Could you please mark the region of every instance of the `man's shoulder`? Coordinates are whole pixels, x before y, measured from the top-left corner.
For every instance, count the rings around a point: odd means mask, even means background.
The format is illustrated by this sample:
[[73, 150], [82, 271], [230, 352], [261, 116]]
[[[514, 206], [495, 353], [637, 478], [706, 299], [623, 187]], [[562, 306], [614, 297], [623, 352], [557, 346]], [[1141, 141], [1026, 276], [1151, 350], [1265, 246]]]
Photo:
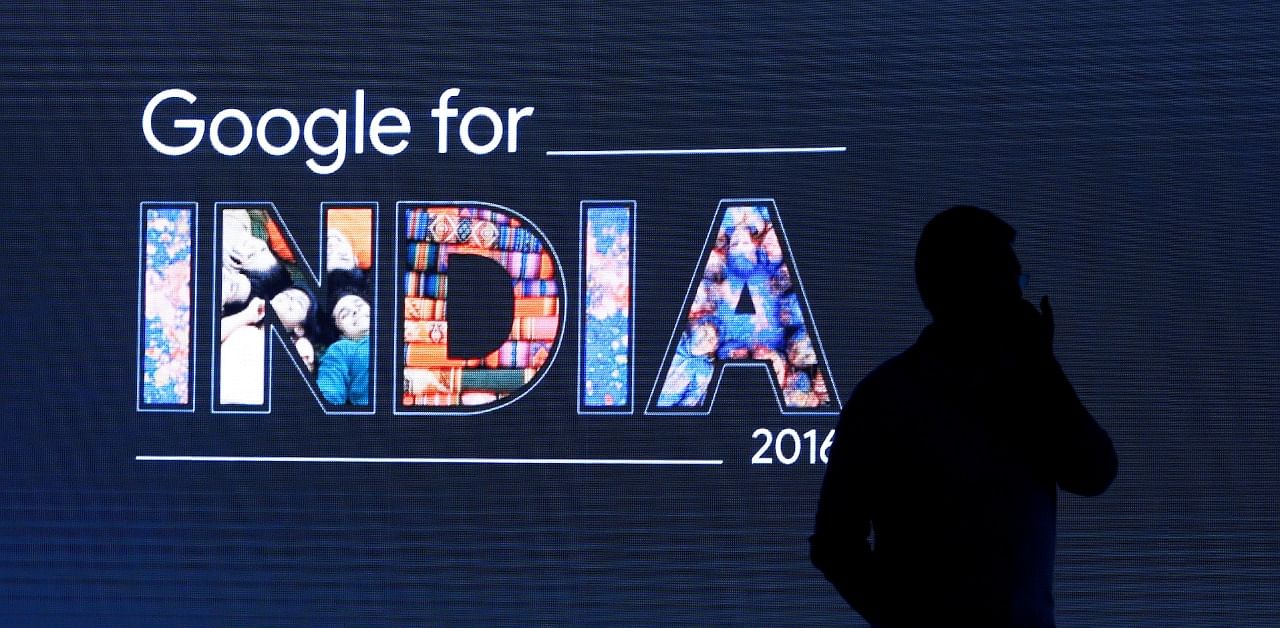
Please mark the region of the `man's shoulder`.
[[893, 428], [897, 422], [895, 418], [911, 405], [912, 399], [920, 395], [916, 363], [918, 359], [914, 346], [880, 364], [865, 376], [857, 386], [842, 409], [840, 424], [843, 431], [866, 434]]
[[333, 348], [339, 348], [344, 351], [349, 352], [356, 352], [367, 349], [369, 345], [369, 336], [366, 335], [355, 339], [343, 337], [334, 342], [330, 347]]
[[903, 352], [887, 360], [868, 373], [859, 384], [854, 393], [855, 398], [860, 395], [881, 395], [913, 384], [918, 381], [920, 354], [918, 346], [914, 344]]

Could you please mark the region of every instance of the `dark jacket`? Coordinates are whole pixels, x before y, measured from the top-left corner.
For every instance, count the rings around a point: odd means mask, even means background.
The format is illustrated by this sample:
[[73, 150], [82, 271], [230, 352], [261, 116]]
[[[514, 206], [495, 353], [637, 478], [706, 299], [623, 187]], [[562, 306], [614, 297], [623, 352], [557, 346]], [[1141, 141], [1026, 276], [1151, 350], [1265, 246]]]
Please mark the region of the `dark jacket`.
[[823, 486], [811, 546], [812, 560], [850, 605], [876, 626], [1054, 626], [1052, 593], [1057, 487], [1085, 496], [1103, 493], [1115, 476], [1118, 463], [1110, 438], [1085, 409], [1053, 356], [1013, 365], [977, 358], [959, 348], [963, 343], [931, 325], [910, 349], [876, 369], [860, 384], [842, 413]]

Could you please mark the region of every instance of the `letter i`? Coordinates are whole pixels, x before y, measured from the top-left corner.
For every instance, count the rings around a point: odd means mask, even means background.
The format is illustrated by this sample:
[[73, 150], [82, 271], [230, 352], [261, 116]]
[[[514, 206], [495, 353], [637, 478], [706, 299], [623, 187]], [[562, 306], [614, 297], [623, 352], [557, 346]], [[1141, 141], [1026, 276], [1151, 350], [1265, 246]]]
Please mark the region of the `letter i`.
[[197, 204], [193, 202], [142, 202], [140, 206], [137, 409], [141, 411], [194, 411], [194, 368], [193, 315], [195, 263], [196, 259], [194, 232]]
[[633, 407], [634, 370], [633, 365], [635, 248], [634, 225], [636, 201], [584, 201], [580, 204], [582, 257], [580, 267], [578, 410], [580, 414], [630, 414]]

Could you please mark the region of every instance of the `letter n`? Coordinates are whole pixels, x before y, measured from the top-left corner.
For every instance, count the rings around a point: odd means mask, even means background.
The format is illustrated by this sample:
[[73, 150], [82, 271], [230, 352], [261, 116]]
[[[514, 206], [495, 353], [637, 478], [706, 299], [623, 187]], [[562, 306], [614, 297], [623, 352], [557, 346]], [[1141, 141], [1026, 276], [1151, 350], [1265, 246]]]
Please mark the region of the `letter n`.
[[[215, 204], [214, 347], [212, 405], [214, 413], [271, 413], [275, 354], [281, 351], [325, 414], [373, 414], [376, 409], [372, 393], [376, 383], [377, 279], [377, 202], [327, 202], [321, 204], [318, 237], [296, 240], [272, 202], [221, 202]], [[301, 251], [320, 249], [319, 264], [313, 267]]]

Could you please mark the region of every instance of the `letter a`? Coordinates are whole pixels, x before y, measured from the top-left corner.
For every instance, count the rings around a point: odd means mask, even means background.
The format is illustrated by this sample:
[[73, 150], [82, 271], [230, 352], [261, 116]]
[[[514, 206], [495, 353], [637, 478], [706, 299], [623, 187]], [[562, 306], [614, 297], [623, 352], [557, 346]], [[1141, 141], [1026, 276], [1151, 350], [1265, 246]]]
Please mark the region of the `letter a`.
[[775, 202], [769, 199], [721, 200], [682, 310], [683, 317], [677, 324], [645, 412], [651, 414], [708, 414], [714, 403], [724, 369], [734, 366], [767, 369], [780, 412], [787, 413], [838, 414], [840, 403]]

